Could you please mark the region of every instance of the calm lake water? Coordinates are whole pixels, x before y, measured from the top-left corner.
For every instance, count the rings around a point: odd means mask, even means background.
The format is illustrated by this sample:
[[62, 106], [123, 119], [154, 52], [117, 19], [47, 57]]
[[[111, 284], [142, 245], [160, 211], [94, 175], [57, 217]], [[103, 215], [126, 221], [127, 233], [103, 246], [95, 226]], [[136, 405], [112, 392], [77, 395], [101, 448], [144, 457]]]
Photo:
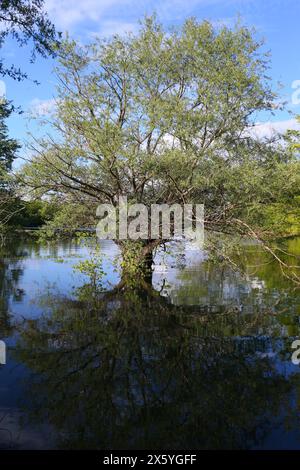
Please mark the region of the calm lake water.
[[[184, 249], [178, 245], [171, 247], [175, 257], [167, 251], [157, 254], [151, 286], [144, 289], [109, 292], [120, 280], [118, 268], [119, 251], [111, 241], [102, 244], [104, 278], [101, 285], [109, 291], [103, 293], [98, 285], [73, 267], [89, 255], [89, 249], [75, 241], [59, 242], [45, 247], [32, 239], [13, 241], [2, 249], [0, 265], [1, 306], [0, 323], [0, 338], [7, 344], [7, 364], [0, 367], [0, 448], [27, 449], [165, 449], [179, 448], [192, 449], [259, 449], [300, 449], [300, 367], [291, 363], [292, 341], [300, 337], [300, 290], [284, 277], [275, 262], [256, 245], [245, 246], [237, 263], [247, 271], [246, 277], [221, 264], [208, 261], [204, 253]], [[289, 239], [283, 247], [295, 254], [292, 264], [300, 265], [300, 239]]]

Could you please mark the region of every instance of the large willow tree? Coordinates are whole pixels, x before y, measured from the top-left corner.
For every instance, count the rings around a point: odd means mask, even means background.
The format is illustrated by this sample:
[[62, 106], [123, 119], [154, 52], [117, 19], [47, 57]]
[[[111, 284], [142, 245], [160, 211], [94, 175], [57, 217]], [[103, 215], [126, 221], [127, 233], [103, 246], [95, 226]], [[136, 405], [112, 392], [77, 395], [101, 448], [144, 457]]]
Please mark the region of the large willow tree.
[[[294, 166], [287, 163], [284, 153], [272, 143], [255, 139], [251, 128], [259, 112], [272, 111], [276, 97], [267, 78], [268, 59], [252, 31], [239, 25], [232, 29], [225, 27], [216, 29], [207, 21], [199, 23], [192, 19], [187, 20], [180, 29], [165, 31], [154, 17], [145, 19], [137, 35], [115, 36], [107, 41], [98, 40], [87, 46], [81, 46], [72, 41], [66, 41], [59, 50], [60, 64], [57, 70], [59, 82], [57, 108], [51, 124], [53, 132], [47, 132], [47, 137], [33, 144], [34, 151], [31, 161], [22, 170], [22, 181], [39, 195], [47, 193], [58, 196], [75, 207], [82, 206], [84, 213], [94, 212], [97, 204], [106, 202], [116, 204], [120, 195], [127, 196], [129, 203], [140, 202], [149, 205], [153, 203], [205, 203], [205, 225], [208, 230], [234, 234], [239, 233], [262, 238], [264, 234], [259, 224], [259, 218], [251, 217], [254, 225], [249, 227], [249, 214], [258, 206], [289, 198], [297, 184]], [[159, 240], [153, 240], [143, 244], [142, 255], [150, 253]], [[70, 211], [66, 211], [66, 217], [71, 218]]]

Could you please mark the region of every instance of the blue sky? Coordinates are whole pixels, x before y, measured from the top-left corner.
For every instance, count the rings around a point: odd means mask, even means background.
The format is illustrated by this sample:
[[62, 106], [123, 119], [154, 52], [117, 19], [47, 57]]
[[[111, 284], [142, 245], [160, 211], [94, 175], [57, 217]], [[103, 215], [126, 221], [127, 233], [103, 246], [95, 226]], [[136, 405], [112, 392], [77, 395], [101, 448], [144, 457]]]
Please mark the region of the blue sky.
[[[275, 115], [262, 117], [263, 122], [257, 128], [259, 133], [269, 133], [273, 127], [279, 131], [296, 126], [293, 116], [288, 111], [300, 114], [300, 30], [299, 26], [300, 14], [300, 0], [146, 0], [45, 0], [45, 6], [51, 19], [60, 31], [69, 33], [82, 42], [87, 42], [96, 35], [106, 36], [127, 31], [135, 31], [138, 27], [138, 21], [146, 14], [157, 13], [159, 19], [167, 26], [181, 23], [186, 17], [193, 16], [200, 20], [208, 19], [217, 24], [222, 23], [233, 25], [238, 14], [244, 23], [256, 28], [259, 36], [265, 39], [266, 47], [272, 54], [272, 66], [270, 74], [275, 85], [279, 80], [283, 86], [280, 92], [281, 98], [288, 102], [288, 110]], [[2, 50], [2, 57], [27, 71], [32, 79], [19, 83], [5, 78], [6, 96], [25, 111], [21, 116], [15, 115], [9, 119], [10, 134], [23, 142], [27, 139], [27, 131], [36, 132], [36, 124], [28, 119], [27, 111], [34, 109], [42, 113], [50, 106], [55, 94], [55, 77], [52, 72], [54, 64], [53, 60], [39, 58], [34, 65], [30, 64], [27, 49], [20, 49], [10, 40]], [[32, 80], [38, 80], [40, 85], [35, 85]]]

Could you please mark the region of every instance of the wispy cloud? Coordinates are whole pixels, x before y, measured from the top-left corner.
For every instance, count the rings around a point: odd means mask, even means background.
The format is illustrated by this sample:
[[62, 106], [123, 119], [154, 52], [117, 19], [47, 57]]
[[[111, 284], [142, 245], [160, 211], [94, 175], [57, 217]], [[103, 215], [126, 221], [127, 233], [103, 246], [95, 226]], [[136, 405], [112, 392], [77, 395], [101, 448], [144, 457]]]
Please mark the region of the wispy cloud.
[[56, 105], [56, 101], [55, 99], [51, 99], [43, 100], [38, 98], [34, 98], [30, 103], [29, 108], [29, 113], [34, 116], [36, 117], [40, 117], [48, 115], [54, 110]]
[[61, 0], [46, 0], [45, 7], [51, 18], [59, 28], [63, 28], [65, 30], [71, 29], [78, 24], [89, 21], [94, 22], [98, 22], [102, 20], [105, 13], [108, 11], [117, 7], [121, 7], [129, 3], [133, 4], [136, 2], [129, 2], [129, 0], [85, 0], [81, 1], [75, 0], [66, 0], [62, 2]]
[[106, 37], [114, 35], [121, 35], [125, 33], [134, 32], [136, 32], [138, 25], [139, 24], [131, 22], [113, 21], [104, 21], [98, 31], [94, 31], [90, 33], [90, 37], [100, 37], [98, 36]]
[[102, 35], [102, 29], [107, 31], [107, 35], [114, 33], [114, 25], [119, 32], [127, 31], [129, 26], [137, 24], [138, 19], [146, 14], [150, 14], [155, 10], [161, 20], [165, 21], [182, 19], [187, 16], [192, 15], [201, 7], [210, 6], [227, 3], [242, 3], [251, 1], [253, 0], [85, 0], [81, 1], [75, 0], [45, 0], [45, 7], [51, 18], [60, 29], [67, 30], [73, 30], [88, 23], [98, 24], [100, 34]]

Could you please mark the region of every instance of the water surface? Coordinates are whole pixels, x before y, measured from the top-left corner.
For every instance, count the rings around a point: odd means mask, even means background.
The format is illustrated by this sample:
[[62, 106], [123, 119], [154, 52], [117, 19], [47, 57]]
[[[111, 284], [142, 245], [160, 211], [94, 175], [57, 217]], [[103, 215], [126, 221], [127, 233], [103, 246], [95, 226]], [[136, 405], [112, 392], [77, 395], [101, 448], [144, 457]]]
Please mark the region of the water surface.
[[[300, 402], [299, 367], [291, 363], [292, 341], [300, 336], [300, 293], [288, 279], [283, 277], [279, 266], [256, 245], [247, 245], [237, 263], [248, 275], [233, 271], [225, 264], [209, 261], [204, 253], [187, 250], [177, 245], [156, 256], [152, 283], [142, 289], [111, 291], [121, 279], [118, 267], [119, 251], [112, 242], [102, 243], [104, 277], [100, 286], [92, 282], [88, 276], [74, 269], [75, 265], [89, 256], [89, 249], [75, 241], [60, 241], [45, 247], [32, 239], [14, 240], [2, 249], [0, 269], [0, 338], [7, 343], [7, 364], [0, 367], [0, 448], [27, 449], [110, 449], [183, 448], [187, 449], [264, 448], [271, 449], [300, 448], [299, 406]], [[300, 256], [300, 239], [285, 241], [285, 248]], [[295, 257], [292, 263], [299, 264], [299, 258]]]

